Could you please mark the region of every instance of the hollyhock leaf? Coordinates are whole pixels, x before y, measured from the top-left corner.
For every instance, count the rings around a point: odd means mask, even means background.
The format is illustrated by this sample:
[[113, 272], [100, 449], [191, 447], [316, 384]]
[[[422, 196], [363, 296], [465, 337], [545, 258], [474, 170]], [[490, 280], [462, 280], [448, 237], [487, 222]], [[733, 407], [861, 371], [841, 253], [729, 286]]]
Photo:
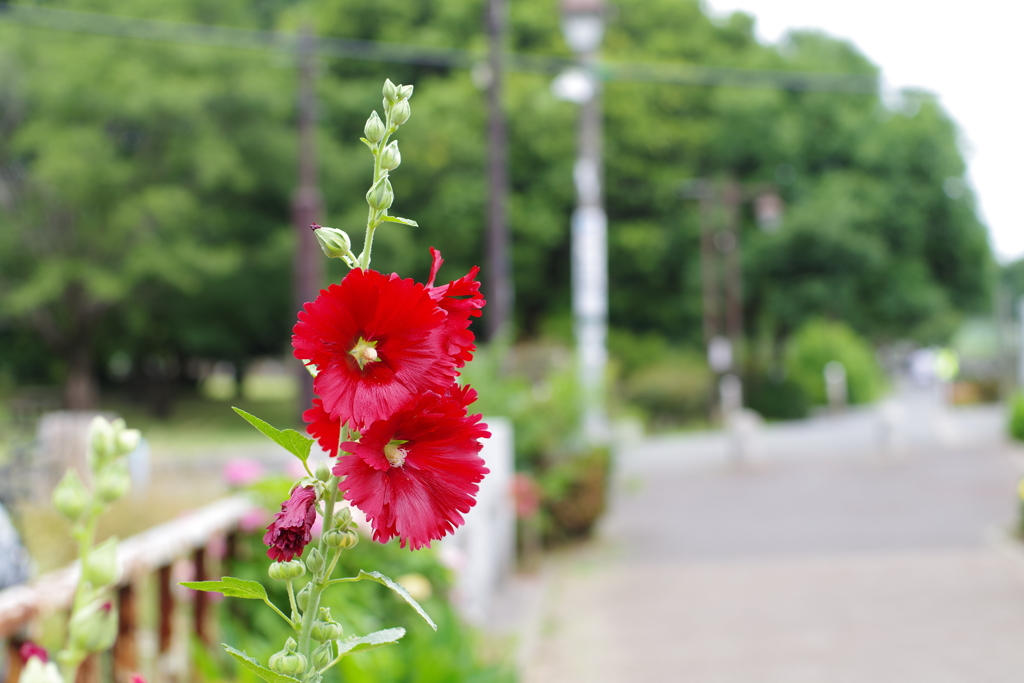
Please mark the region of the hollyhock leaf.
[[266, 422], [234, 406], [233, 410], [252, 425], [259, 431], [297, 457], [304, 463], [308, 460], [313, 440], [306, 437], [293, 429], [278, 430]]
[[179, 585], [195, 590], [206, 592], [218, 592], [228, 597], [235, 597], [247, 599], [267, 600], [268, 596], [263, 585], [255, 581], [245, 580], [234, 577], [226, 576], [219, 581], [198, 581], [180, 582]]
[[390, 628], [359, 637], [351, 637], [338, 642], [338, 656], [345, 656], [397, 643], [405, 634], [405, 628]]
[[437, 626], [426, 612], [419, 604], [408, 592], [403, 586], [386, 576], [376, 571], [370, 572], [360, 570], [359, 575], [354, 579], [359, 580], [366, 579], [371, 580], [386, 586], [398, 594], [436, 631]]
[[395, 216], [383, 216], [382, 221], [397, 223], [409, 226], [415, 227], [419, 227], [417, 222], [413, 220]]
[[226, 644], [222, 644], [226, 651], [230, 655], [245, 667], [269, 683], [299, 683], [298, 679], [282, 674], [273, 671], [263, 666], [254, 658], [241, 651], [237, 650]]

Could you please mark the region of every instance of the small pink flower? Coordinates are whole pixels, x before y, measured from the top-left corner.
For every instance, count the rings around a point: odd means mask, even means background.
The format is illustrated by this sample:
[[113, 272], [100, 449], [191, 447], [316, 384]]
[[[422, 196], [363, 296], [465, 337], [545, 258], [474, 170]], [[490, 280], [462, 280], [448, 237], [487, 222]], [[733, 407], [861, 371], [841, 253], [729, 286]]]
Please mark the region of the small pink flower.
[[147, 683], [145, 678], [140, 674], [136, 673], [131, 675], [130, 679], [130, 683]]
[[27, 641], [20, 646], [19, 653], [22, 661], [26, 663], [32, 658], [38, 658], [44, 663], [48, 663], [48, 653], [44, 648], [30, 641]]
[[236, 487], [242, 487], [254, 483], [262, 478], [265, 473], [265, 468], [263, 464], [255, 460], [244, 458], [234, 458], [226, 462], [223, 469], [223, 476], [225, 481], [229, 486]]
[[263, 539], [264, 543], [269, 546], [267, 556], [276, 561], [290, 561], [296, 556], [301, 556], [304, 549], [311, 539], [311, 529], [316, 518], [316, 490], [312, 487], [297, 487], [292, 492], [290, 498], [283, 503], [281, 511], [276, 514]]

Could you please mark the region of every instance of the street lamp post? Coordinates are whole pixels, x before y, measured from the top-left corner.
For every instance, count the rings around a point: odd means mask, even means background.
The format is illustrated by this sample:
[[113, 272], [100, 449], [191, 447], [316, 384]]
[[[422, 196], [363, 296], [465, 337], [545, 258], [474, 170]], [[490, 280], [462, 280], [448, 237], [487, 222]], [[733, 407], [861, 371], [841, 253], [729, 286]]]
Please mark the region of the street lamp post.
[[604, 32], [606, 6], [602, 0], [562, 0], [562, 29], [566, 42], [578, 58], [586, 84], [577, 100], [580, 104], [578, 157], [573, 171], [578, 201], [571, 222], [572, 262], [572, 302], [577, 350], [578, 378], [583, 404], [583, 433], [589, 441], [599, 443], [607, 440], [607, 424], [604, 401], [608, 301], [607, 268], [607, 223], [602, 194], [602, 147], [601, 84], [597, 74], [598, 52]]

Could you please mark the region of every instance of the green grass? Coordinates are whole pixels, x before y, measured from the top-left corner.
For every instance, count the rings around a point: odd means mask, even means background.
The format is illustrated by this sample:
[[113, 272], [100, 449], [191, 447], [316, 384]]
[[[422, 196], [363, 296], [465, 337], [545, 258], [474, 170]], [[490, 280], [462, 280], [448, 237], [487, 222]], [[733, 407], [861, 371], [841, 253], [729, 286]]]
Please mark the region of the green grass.
[[189, 449], [259, 442], [266, 439], [233, 411], [231, 406], [237, 406], [281, 429], [290, 428], [304, 432], [296, 400], [252, 400], [240, 397], [232, 400], [219, 401], [198, 396], [185, 396], [174, 402], [171, 416], [163, 419], [154, 416], [147, 408], [113, 395], [103, 402], [103, 408], [122, 416], [130, 427], [139, 429], [155, 449], [164, 448]]

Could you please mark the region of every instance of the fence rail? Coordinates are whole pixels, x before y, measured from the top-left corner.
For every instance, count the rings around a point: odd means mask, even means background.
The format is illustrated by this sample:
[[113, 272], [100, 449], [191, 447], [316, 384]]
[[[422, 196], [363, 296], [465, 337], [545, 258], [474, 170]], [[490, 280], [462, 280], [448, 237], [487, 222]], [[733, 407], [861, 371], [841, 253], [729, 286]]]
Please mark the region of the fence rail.
[[[119, 580], [116, 587], [119, 615], [118, 637], [113, 649], [112, 662], [114, 681], [126, 683], [139, 666], [137, 636], [138, 610], [135, 584], [147, 575], [155, 575], [157, 583], [157, 648], [160, 656], [170, 651], [173, 636], [175, 601], [172, 582], [172, 564], [183, 559], [190, 559], [194, 580], [208, 579], [208, 548], [215, 539], [225, 539], [225, 560], [230, 561], [234, 554], [234, 537], [243, 518], [257, 508], [243, 495], [217, 501], [175, 520], [156, 526], [123, 541], [118, 545]], [[8, 640], [8, 666], [5, 678], [6, 683], [16, 683], [20, 672], [20, 658], [16, 652], [21, 641], [20, 635], [30, 623], [42, 616], [67, 609], [71, 606], [80, 571], [76, 562], [66, 567], [46, 574], [30, 584], [0, 590], [0, 637]], [[209, 594], [195, 590], [192, 595], [192, 630], [203, 641], [208, 640], [207, 619]], [[99, 667], [94, 659], [82, 667], [77, 683], [95, 683], [99, 678]]]

